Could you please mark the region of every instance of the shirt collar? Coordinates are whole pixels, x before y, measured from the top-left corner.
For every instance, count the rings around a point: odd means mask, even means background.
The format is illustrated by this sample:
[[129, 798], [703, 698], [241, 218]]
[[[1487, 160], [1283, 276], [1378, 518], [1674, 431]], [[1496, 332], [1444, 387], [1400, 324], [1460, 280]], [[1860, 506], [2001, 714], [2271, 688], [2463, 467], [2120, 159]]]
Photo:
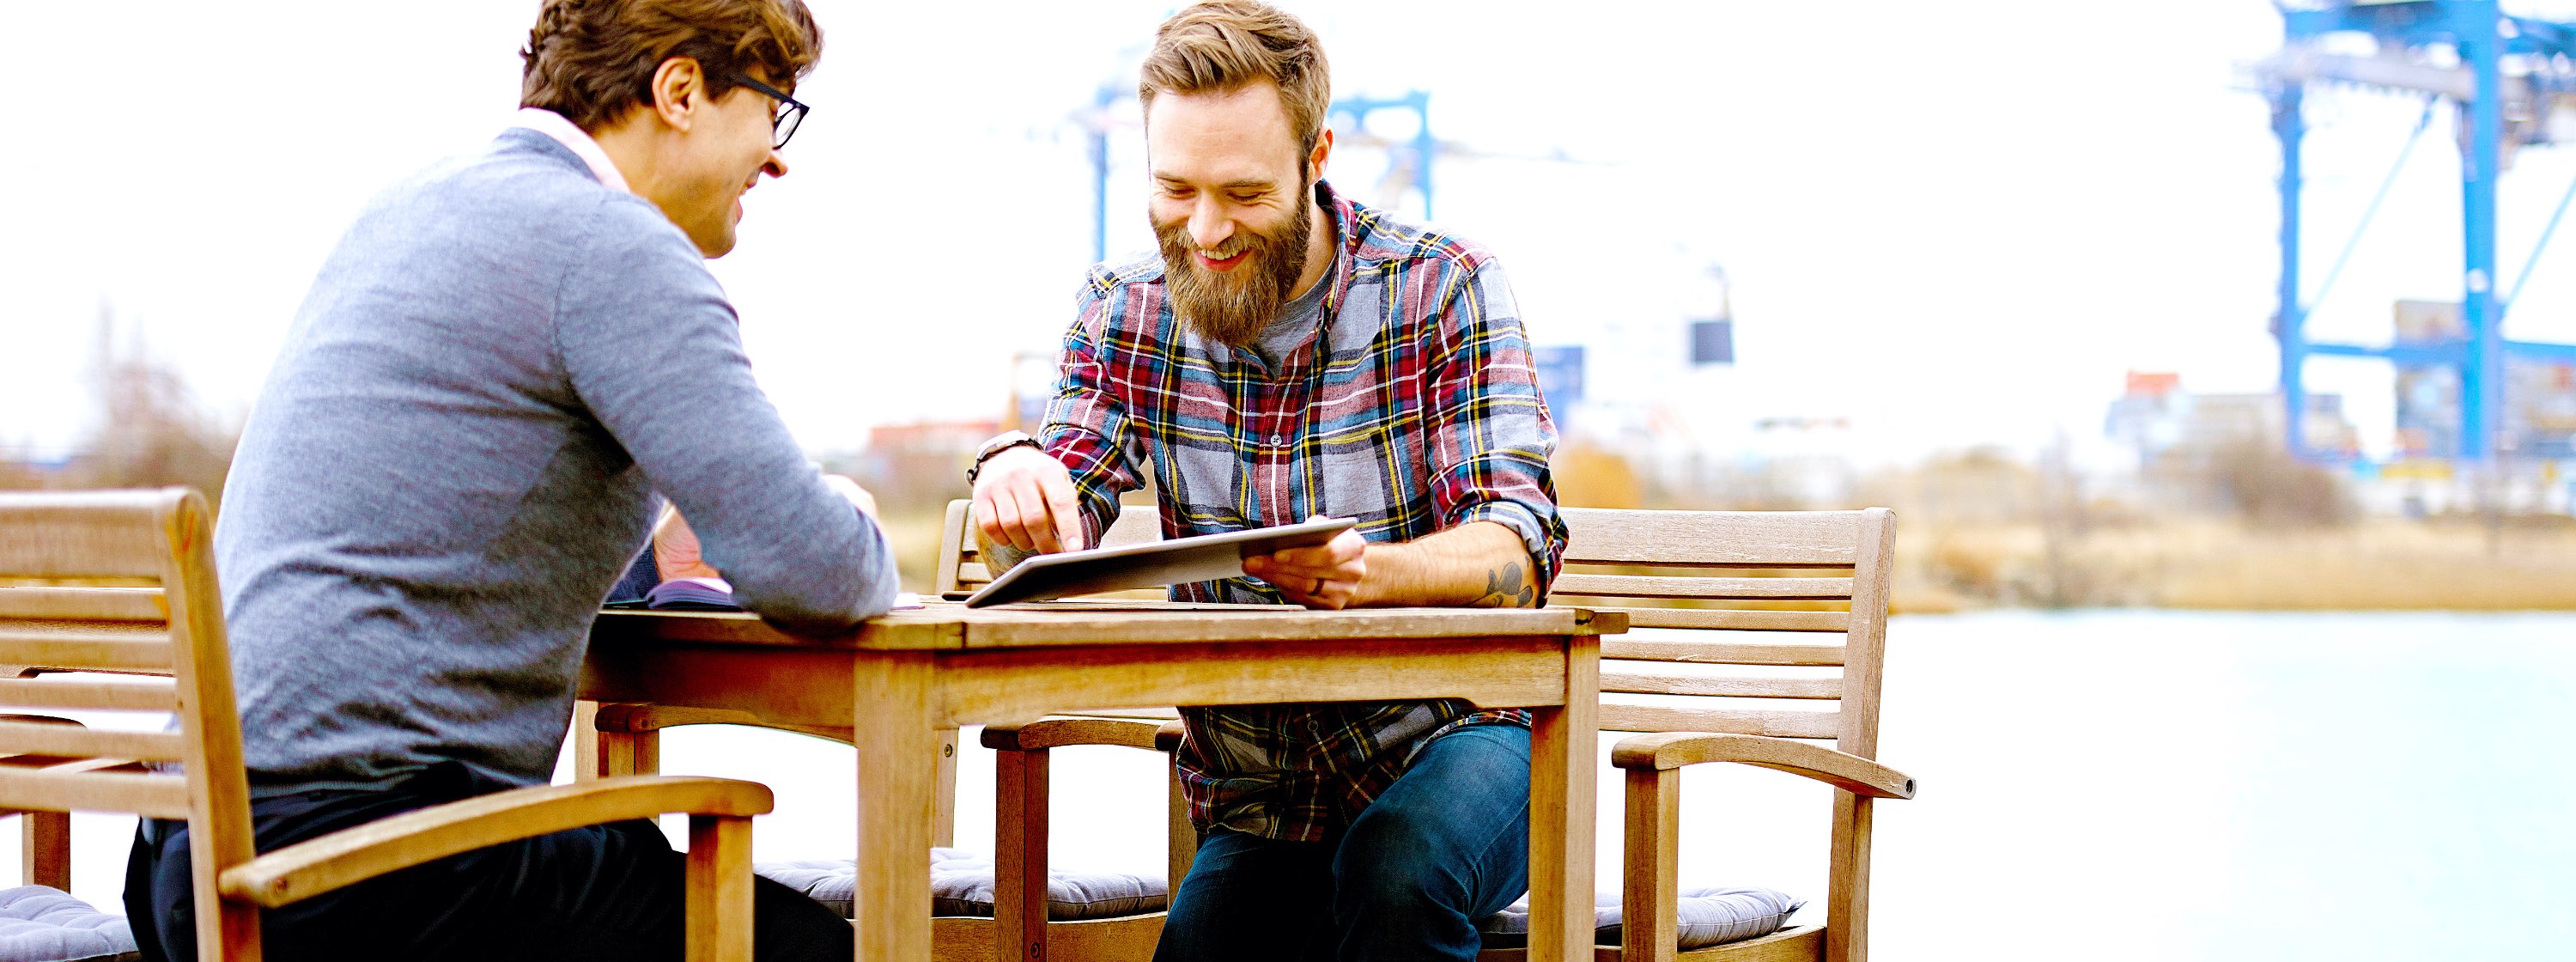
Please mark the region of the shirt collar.
[[511, 127], [529, 129], [545, 135], [560, 143], [581, 159], [602, 184], [618, 192], [632, 193], [622, 173], [593, 137], [560, 114], [544, 108], [527, 107], [519, 109], [512, 119]]

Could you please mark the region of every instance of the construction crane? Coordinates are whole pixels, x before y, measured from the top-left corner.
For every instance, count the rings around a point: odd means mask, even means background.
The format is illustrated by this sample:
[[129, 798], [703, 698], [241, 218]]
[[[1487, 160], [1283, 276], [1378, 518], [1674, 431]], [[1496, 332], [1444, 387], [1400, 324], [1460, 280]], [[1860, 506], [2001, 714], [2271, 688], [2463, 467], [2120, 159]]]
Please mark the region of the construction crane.
[[[2503, 337], [2502, 323], [2576, 193], [2576, 184], [2559, 203], [2510, 287], [2497, 291], [2497, 182], [2516, 149], [2576, 135], [2576, 25], [2503, 15], [2496, 0], [2409, 0], [2402, 2], [2330, 2], [2278, 5], [2285, 24], [2285, 47], [2253, 67], [2272, 106], [2272, 125], [2282, 149], [2279, 304], [2275, 320], [2288, 447], [2300, 457], [2325, 459], [2308, 447], [2304, 421], [2309, 405], [2303, 382], [2304, 363], [2312, 356], [2364, 357], [2392, 361], [2402, 370], [2448, 369], [2457, 372], [2457, 429], [2442, 456], [2491, 467], [2511, 446], [2502, 429], [2508, 359], [2576, 362], [2576, 346], [2515, 341]], [[2303, 108], [2309, 87], [2342, 86], [2423, 94], [2425, 111], [2396, 164], [2401, 168], [2441, 102], [2453, 103], [2460, 149], [2464, 248], [2463, 293], [2456, 324], [2421, 327], [2385, 347], [2309, 340], [2303, 325], [2335, 280], [2398, 175], [2393, 167], [2314, 294], [2303, 295], [2300, 274]], [[2356, 37], [2375, 41], [2375, 52], [2366, 55], [2344, 52]]]

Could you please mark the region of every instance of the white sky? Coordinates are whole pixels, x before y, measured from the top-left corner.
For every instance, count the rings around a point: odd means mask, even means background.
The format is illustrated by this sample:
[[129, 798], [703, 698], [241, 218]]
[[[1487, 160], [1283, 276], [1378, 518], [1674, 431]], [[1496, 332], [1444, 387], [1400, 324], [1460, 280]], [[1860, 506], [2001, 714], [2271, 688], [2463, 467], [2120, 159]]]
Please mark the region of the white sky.
[[[1595, 395], [1648, 392], [1699, 423], [1743, 424], [1764, 416], [1847, 416], [1886, 458], [1989, 441], [2031, 448], [2057, 430], [2092, 439], [2125, 369], [2178, 370], [2193, 391], [2270, 390], [2277, 154], [2263, 102], [2232, 71], [2278, 44], [2278, 14], [2257, 0], [2118, 5], [2043, 2], [1663, 3], [1601, 8], [1542, 2], [1411, 3], [1289, 1], [1325, 37], [1340, 94], [1431, 90], [1436, 134], [1489, 152], [1572, 155], [1583, 164], [1456, 158], [1439, 165], [1439, 223], [1503, 257], [1536, 343], [1591, 343]], [[521, 43], [534, 2], [162, 2], [24, 5], [11, 14], [24, 91], [0, 165], [12, 212], [0, 251], [0, 446], [61, 450], [93, 427], [87, 364], [100, 303], [139, 323], [219, 414], [246, 413], [318, 264], [366, 197], [403, 174], [486, 141], [514, 105]], [[809, 449], [856, 448], [873, 424], [995, 416], [1005, 404], [1009, 353], [1053, 343], [1090, 250], [1090, 183], [1081, 133], [1068, 119], [1105, 79], [1132, 84], [1132, 56], [1174, 2], [814, 3], [828, 36], [824, 65], [798, 91], [816, 110], [789, 153], [793, 174], [750, 193], [741, 247], [714, 267], [737, 302], [759, 376]], [[2439, 119], [2316, 322], [2321, 335], [2384, 340], [2391, 299], [2458, 297], [2455, 156]], [[2311, 98], [2309, 281], [2322, 273], [2412, 126], [2416, 104], [2337, 92]], [[1669, 377], [1700, 267], [1712, 260], [1734, 277], [1739, 367], [1695, 378]], [[2503, 186], [2506, 282], [2576, 170], [2576, 150], [2526, 150]], [[2508, 331], [2524, 339], [2576, 340], [2576, 237], [2548, 253]], [[1138, 134], [1114, 142], [1113, 248], [1143, 248]], [[2359, 362], [2311, 367], [2374, 430], [2386, 429], [2386, 369]], [[1381, 161], [1354, 151], [1339, 158], [1336, 183], [1368, 200]]]

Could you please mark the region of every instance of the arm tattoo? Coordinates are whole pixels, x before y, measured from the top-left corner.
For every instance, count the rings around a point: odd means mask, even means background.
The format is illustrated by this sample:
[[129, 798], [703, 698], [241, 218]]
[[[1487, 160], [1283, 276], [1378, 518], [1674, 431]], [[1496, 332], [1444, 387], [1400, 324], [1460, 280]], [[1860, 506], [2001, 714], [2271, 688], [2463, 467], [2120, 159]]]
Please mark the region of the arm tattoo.
[[1534, 600], [1535, 590], [1524, 579], [1522, 567], [1516, 563], [1507, 563], [1502, 569], [1488, 571], [1488, 584], [1483, 595], [1470, 605], [1476, 607], [1530, 607]]

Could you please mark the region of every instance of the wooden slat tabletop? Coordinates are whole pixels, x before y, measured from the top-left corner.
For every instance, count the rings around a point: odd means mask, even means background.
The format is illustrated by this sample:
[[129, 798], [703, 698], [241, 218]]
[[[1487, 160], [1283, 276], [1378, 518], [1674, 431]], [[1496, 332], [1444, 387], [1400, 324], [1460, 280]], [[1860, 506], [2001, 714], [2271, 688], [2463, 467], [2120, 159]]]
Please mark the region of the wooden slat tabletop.
[[612, 644], [625, 640], [687, 641], [700, 643], [872, 649], [877, 650], [995, 648], [1120, 643], [1186, 643], [1364, 638], [1434, 638], [1619, 634], [1627, 629], [1626, 616], [1574, 608], [1512, 609], [1394, 608], [1324, 611], [1265, 605], [1216, 605], [1137, 601], [1060, 601], [970, 609], [958, 603], [933, 600], [920, 609], [897, 611], [864, 623], [854, 632], [829, 638], [807, 638], [778, 631], [749, 613], [610, 610], [601, 612], [593, 629], [594, 640]]

